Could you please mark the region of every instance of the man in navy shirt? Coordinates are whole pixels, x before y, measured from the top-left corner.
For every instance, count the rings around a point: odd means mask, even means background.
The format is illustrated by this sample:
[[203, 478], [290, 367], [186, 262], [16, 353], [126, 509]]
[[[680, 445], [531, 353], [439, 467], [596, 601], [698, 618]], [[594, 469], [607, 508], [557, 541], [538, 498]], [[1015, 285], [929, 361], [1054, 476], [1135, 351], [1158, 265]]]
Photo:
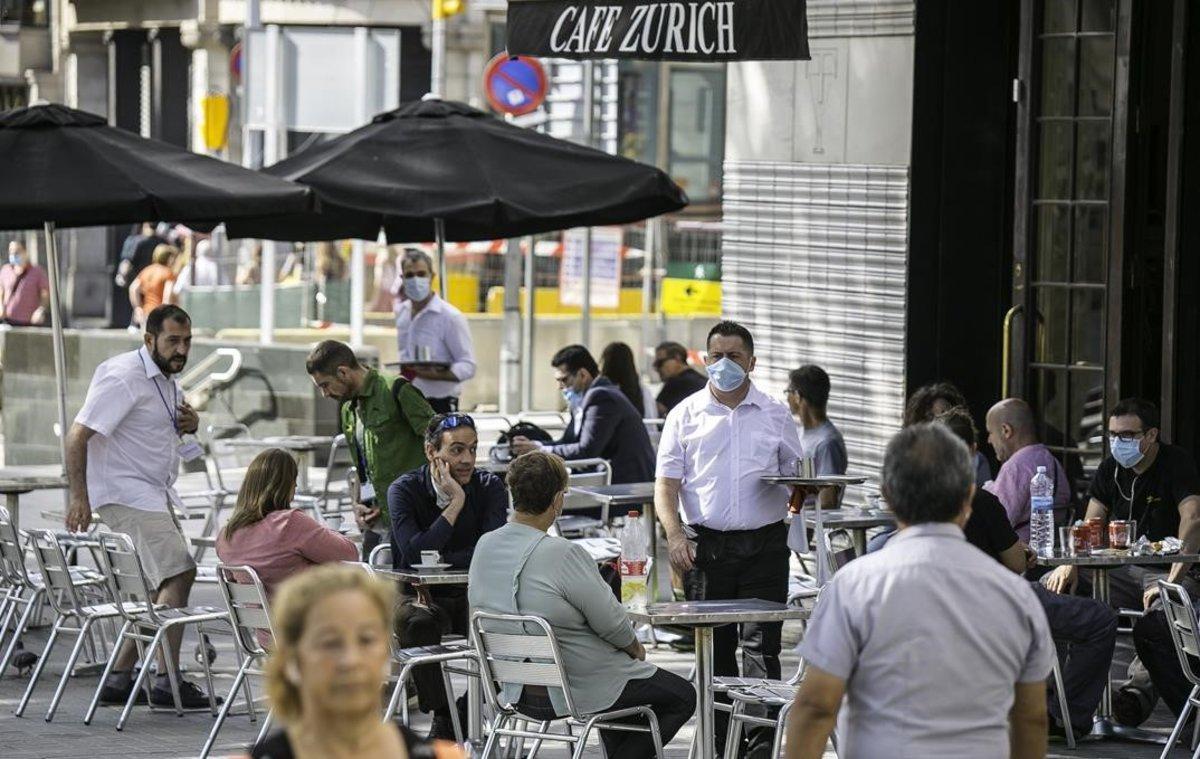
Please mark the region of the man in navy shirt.
[[[491, 473], [475, 469], [478, 438], [473, 419], [464, 413], [438, 414], [431, 419], [425, 438], [425, 452], [429, 463], [396, 479], [388, 489], [387, 499], [390, 518], [393, 565], [398, 569], [421, 563], [421, 551], [438, 551], [442, 562], [457, 568], [468, 568], [480, 536], [502, 526], [507, 520], [508, 496], [503, 481]], [[468, 606], [465, 586], [437, 586], [420, 590], [421, 596], [406, 593], [397, 612], [397, 633], [402, 647], [437, 645], [448, 631], [466, 635]], [[440, 671], [435, 665], [417, 667], [413, 674], [421, 710], [434, 712], [431, 737], [454, 739], [452, 723]]]

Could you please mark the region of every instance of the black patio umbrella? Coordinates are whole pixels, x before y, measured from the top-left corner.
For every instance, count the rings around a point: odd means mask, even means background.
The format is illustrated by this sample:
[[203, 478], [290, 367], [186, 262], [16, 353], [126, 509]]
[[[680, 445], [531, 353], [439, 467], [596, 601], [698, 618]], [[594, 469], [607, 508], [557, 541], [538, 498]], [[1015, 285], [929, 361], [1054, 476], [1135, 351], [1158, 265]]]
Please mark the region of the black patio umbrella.
[[259, 216], [272, 213], [304, 213], [316, 205], [310, 189], [108, 125], [103, 117], [55, 104], [43, 104], [0, 113], [0, 230], [41, 229], [45, 230], [51, 299], [51, 312], [61, 434], [65, 437], [66, 421], [62, 331], [57, 254], [54, 235], [55, 228], [159, 221], [220, 223], [241, 216]]
[[319, 212], [268, 219], [230, 220], [226, 227], [230, 236], [305, 241], [357, 238], [374, 240], [382, 227], [389, 242], [464, 241], [509, 238], [575, 227], [627, 223], [682, 209], [688, 202], [685, 193], [660, 169], [513, 125], [459, 102], [425, 99], [376, 116], [370, 124], [325, 143], [319, 144], [264, 169], [265, 173], [311, 186], [320, 200]]

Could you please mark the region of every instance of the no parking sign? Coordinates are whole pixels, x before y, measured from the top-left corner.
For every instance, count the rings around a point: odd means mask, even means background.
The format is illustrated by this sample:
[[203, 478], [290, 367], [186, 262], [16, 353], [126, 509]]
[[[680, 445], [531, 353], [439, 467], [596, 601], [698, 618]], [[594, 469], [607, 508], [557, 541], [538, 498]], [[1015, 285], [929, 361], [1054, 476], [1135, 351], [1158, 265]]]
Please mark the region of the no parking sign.
[[512, 56], [502, 53], [493, 58], [487, 65], [484, 72], [484, 85], [486, 97], [490, 106], [497, 111], [515, 116], [531, 113], [545, 101], [547, 82], [544, 70], [536, 59], [520, 56]]

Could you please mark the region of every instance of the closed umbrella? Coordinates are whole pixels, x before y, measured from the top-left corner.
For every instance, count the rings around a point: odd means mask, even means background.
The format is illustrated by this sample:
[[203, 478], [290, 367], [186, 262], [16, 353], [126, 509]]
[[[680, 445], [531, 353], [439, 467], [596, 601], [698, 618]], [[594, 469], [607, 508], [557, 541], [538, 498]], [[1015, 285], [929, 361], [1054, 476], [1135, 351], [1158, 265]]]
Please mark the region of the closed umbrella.
[[190, 223], [217, 223], [241, 216], [260, 216], [273, 213], [301, 213], [312, 209], [315, 201], [307, 188], [110, 126], [103, 117], [55, 104], [42, 104], [0, 113], [0, 230], [43, 228], [46, 239], [59, 421], [63, 446], [66, 430], [65, 375], [58, 265], [54, 234], [55, 228], [121, 224], [160, 220]]

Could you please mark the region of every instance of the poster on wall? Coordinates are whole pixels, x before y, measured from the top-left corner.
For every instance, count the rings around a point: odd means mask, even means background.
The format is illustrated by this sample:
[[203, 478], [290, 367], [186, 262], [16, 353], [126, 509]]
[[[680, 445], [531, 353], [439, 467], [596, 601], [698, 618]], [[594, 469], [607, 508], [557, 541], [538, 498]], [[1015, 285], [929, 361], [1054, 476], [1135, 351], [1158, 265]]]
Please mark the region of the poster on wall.
[[[615, 309], [619, 307], [622, 265], [622, 230], [618, 227], [597, 227], [592, 229], [591, 283], [591, 304], [592, 308]], [[581, 307], [583, 303], [584, 255], [586, 247], [586, 228], [574, 228], [563, 232], [563, 249], [560, 270], [559, 295], [561, 305]]]
[[710, 0], [675, 2], [652, 2], [648, 0], [611, 0], [605, 3], [574, 0], [509, 0], [507, 15], [507, 50], [508, 54], [575, 59], [623, 59], [691, 61], [809, 60], [805, 0]]

